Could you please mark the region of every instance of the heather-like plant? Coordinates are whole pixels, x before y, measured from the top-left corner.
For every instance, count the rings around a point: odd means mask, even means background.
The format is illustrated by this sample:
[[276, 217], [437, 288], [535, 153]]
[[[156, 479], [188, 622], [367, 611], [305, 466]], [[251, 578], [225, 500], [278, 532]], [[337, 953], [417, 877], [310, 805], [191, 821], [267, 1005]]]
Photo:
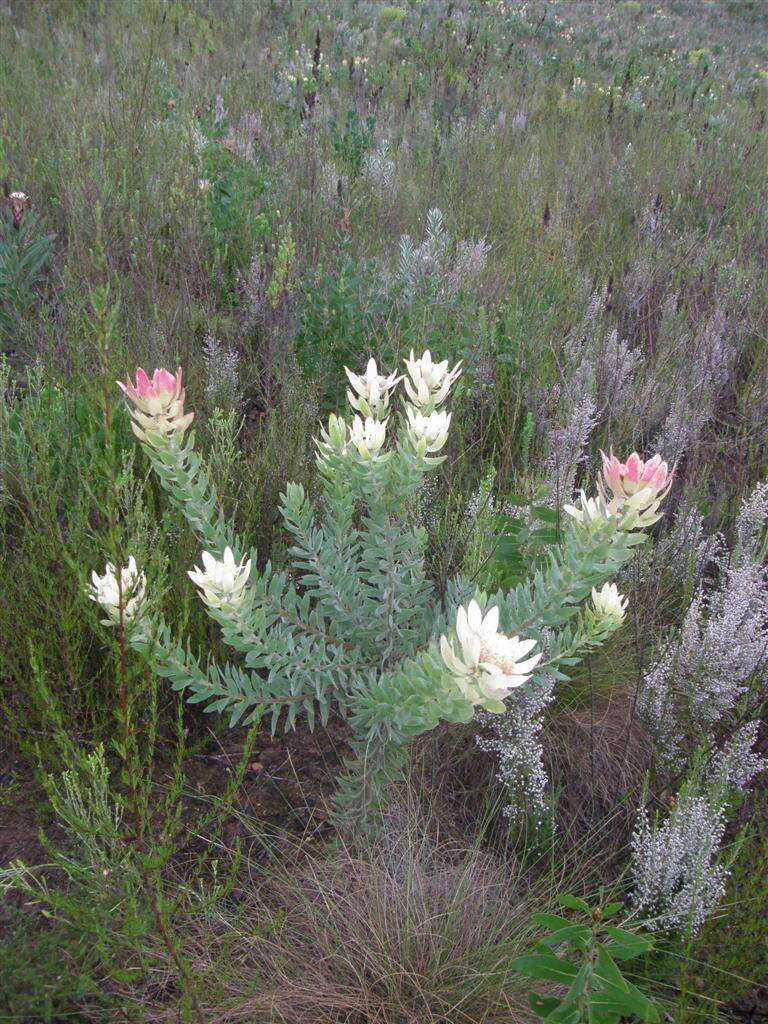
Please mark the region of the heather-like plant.
[[314, 506], [303, 486], [289, 483], [280, 501], [283, 523], [291, 539], [291, 573], [259, 564], [218, 506], [216, 490], [188, 431], [193, 414], [185, 411], [181, 371], [137, 372], [136, 382], [120, 385], [129, 400], [133, 429], [165, 490], [195, 531], [203, 549], [202, 566], [189, 573], [236, 659], [223, 664], [199, 656], [145, 610], [144, 581], [133, 562], [123, 569], [123, 582], [112, 582], [113, 568], [94, 580], [93, 598], [103, 601], [109, 617], [124, 620], [131, 644], [147, 656], [158, 673], [209, 711], [227, 712], [231, 726], [270, 717], [272, 728], [293, 726], [299, 715], [325, 723], [333, 707], [353, 726], [355, 757], [347, 765], [338, 804], [349, 815], [367, 810], [399, 768], [405, 743], [442, 722], [469, 722], [476, 706], [501, 715], [522, 685], [549, 685], [585, 652], [599, 646], [620, 624], [624, 608], [615, 590], [604, 589], [587, 608], [579, 607], [593, 588], [609, 579], [643, 539], [641, 527], [654, 521], [669, 478], [659, 456], [644, 465], [635, 454], [624, 464], [606, 459], [601, 495], [572, 508], [561, 546], [529, 579], [510, 590], [490, 596], [460, 584], [456, 591], [472, 598], [457, 609], [440, 601], [425, 573], [426, 534], [418, 519], [418, 501], [423, 478], [441, 463], [452, 416], [443, 407], [461, 367], [434, 362], [428, 352], [406, 360], [404, 412], [391, 407], [399, 376], [380, 374], [373, 359], [362, 376], [347, 370], [352, 422], [333, 414], [316, 442], [320, 495]]
[[643, 917], [649, 930], [695, 934], [717, 907], [723, 896], [728, 872], [722, 848], [727, 822], [727, 808], [735, 779], [731, 777], [728, 764], [723, 763], [706, 782], [704, 775], [705, 762], [699, 756], [673, 801], [669, 814], [664, 819], [658, 814], [650, 816], [645, 808], [639, 812], [631, 843], [632, 851], [631, 872], [634, 885], [632, 896], [635, 912]]
[[[736, 523], [737, 544], [730, 559], [721, 558], [720, 572], [713, 582], [699, 584], [685, 614], [679, 634], [668, 641], [645, 674], [637, 703], [644, 721], [656, 737], [658, 762], [666, 769], [681, 769], [691, 748], [705, 742], [713, 750], [733, 743], [740, 735], [742, 748], [748, 734], [739, 727], [754, 717], [765, 700], [768, 681], [768, 577], [759, 559], [765, 544], [765, 485], [759, 484], [743, 504]], [[751, 744], [740, 757], [743, 779], [745, 765], [753, 765], [752, 776], [760, 769], [760, 761], [750, 756]]]

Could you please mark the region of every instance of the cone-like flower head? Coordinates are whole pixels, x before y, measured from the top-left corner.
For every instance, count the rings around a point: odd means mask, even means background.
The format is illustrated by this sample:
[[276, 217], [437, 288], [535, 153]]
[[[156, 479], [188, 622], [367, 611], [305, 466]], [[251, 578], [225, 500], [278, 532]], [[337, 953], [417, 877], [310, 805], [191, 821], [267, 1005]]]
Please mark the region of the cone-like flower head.
[[592, 598], [594, 614], [600, 619], [614, 619], [618, 622], [622, 621], [625, 615], [627, 604], [627, 598], [620, 594], [615, 583], [605, 583], [599, 592], [596, 588], [592, 588]]
[[429, 412], [437, 408], [447, 397], [453, 384], [461, 372], [461, 362], [458, 363], [449, 371], [447, 359], [438, 363], [433, 363], [429, 348], [417, 359], [412, 348], [409, 359], [404, 359], [408, 373], [404, 380], [404, 387], [411, 402], [423, 412]]
[[603, 521], [610, 517], [611, 513], [607, 509], [605, 504], [601, 498], [588, 498], [583, 490], [581, 490], [577, 505], [565, 504], [562, 509], [569, 515], [580, 522], [590, 523]]
[[369, 460], [377, 458], [386, 438], [387, 420], [379, 421], [371, 417], [366, 417], [365, 422], [357, 415], [349, 429], [349, 440], [354, 445], [362, 459]]
[[619, 507], [626, 501], [642, 491], [648, 491], [651, 501], [662, 500], [671, 486], [674, 470], [670, 471], [667, 464], [658, 453], [644, 463], [636, 451], [632, 453], [625, 463], [620, 462], [611, 450], [610, 457], [601, 451], [603, 466], [602, 474], [598, 477], [598, 488], [608, 504]]
[[321, 437], [315, 439], [318, 466], [323, 469], [334, 456], [339, 457], [344, 455], [348, 444], [348, 425], [342, 417], [331, 414], [327, 429], [321, 426]]
[[447, 441], [451, 418], [451, 414], [444, 411], [434, 411], [428, 414], [423, 413], [411, 405], [406, 405], [406, 411], [408, 422], [407, 427], [408, 435], [417, 450], [423, 455], [429, 453], [435, 453], [441, 450]]
[[240, 565], [236, 564], [231, 548], [226, 547], [222, 560], [218, 560], [206, 550], [202, 552], [203, 569], [196, 567], [187, 573], [200, 591], [200, 596], [210, 608], [225, 611], [236, 610], [242, 603], [251, 567], [251, 561], [243, 559]]
[[356, 375], [347, 366], [343, 367], [353, 389], [347, 391], [347, 397], [350, 404], [361, 416], [382, 419], [386, 416], [389, 404], [390, 393], [399, 380], [395, 371], [388, 376], [379, 374], [375, 359], [370, 358], [364, 375]]
[[536, 640], [522, 640], [518, 637], [510, 637], [498, 631], [499, 611], [497, 607], [491, 608], [484, 617], [479, 606], [473, 599], [465, 610], [463, 606], [458, 609], [456, 621], [456, 637], [458, 647], [444, 635], [440, 638], [440, 649], [444, 664], [460, 690], [468, 699], [490, 711], [500, 713], [506, 710], [503, 701], [514, 689], [524, 684], [530, 677], [530, 673], [542, 657], [541, 653], [525, 658], [536, 645]]
[[163, 368], [155, 369], [151, 380], [143, 369], [139, 367], [136, 372], [136, 382], [117, 383], [130, 402], [129, 409], [132, 419], [132, 429], [139, 440], [157, 447], [166, 444], [171, 437], [186, 430], [192, 421], [194, 413], [183, 414], [185, 393], [182, 384], [182, 369], [178, 369], [175, 375]]
[[143, 572], [139, 573], [134, 557], [130, 556], [127, 565], [122, 566], [120, 576], [120, 588], [114, 564], [107, 562], [104, 575], [99, 576], [94, 569], [92, 573], [92, 581], [87, 592], [90, 599], [98, 603], [106, 613], [109, 619], [103, 620], [106, 624], [115, 624], [119, 622], [120, 591], [122, 590], [123, 617], [126, 622], [135, 619], [145, 596], [146, 577]]

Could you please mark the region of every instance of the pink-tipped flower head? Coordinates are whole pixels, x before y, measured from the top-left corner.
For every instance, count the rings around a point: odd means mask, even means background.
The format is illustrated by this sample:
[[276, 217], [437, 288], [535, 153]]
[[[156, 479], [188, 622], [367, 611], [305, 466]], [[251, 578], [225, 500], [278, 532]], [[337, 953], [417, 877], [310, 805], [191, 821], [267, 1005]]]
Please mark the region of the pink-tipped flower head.
[[669, 471], [667, 464], [658, 453], [644, 463], [637, 452], [633, 452], [624, 463], [620, 462], [612, 452], [610, 457], [601, 451], [603, 463], [603, 480], [616, 496], [629, 496], [644, 488], [650, 488], [657, 494], [665, 489], [671, 482], [673, 471]]
[[601, 451], [603, 466], [602, 473], [598, 478], [598, 490], [610, 513], [616, 513], [624, 509], [630, 509], [639, 512], [654, 505], [656, 509], [668, 492], [674, 475], [674, 466], [671, 471], [659, 453], [644, 462], [637, 452], [633, 452], [625, 462], [620, 462], [611, 450], [610, 457]]
[[168, 438], [186, 429], [192, 421], [194, 413], [183, 414], [185, 393], [182, 384], [182, 369], [178, 369], [175, 375], [163, 368], [154, 369], [151, 380], [143, 368], [138, 367], [135, 384], [129, 381], [118, 385], [130, 401], [133, 431], [141, 441], [154, 444], [167, 442]]

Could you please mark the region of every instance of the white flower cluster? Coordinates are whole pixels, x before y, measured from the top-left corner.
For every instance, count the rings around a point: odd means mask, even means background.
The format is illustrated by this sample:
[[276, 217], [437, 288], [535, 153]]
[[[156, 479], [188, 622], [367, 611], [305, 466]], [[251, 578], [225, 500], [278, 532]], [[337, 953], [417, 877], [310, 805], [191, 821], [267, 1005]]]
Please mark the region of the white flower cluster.
[[[238, 564], [231, 549], [227, 546], [220, 560], [206, 550], [202, 552], [203, 569], [196, 567], [187, 573], [199, 589], [200, 595], [209, 608], [227, 613], [237, 611], [243, 603], [251, 568], [251, 560], [244, 559]], [[139, 619], [146, 595], [146, 577], [144, 572], [140, 572], [132, 555], [121, 571], [123, 617], [126, 622]], [[92, 583], [88, 589], [88, 596], [102, 606], [109, 617], [104, 623], [113, 624], [119, 621], [120, 596], [116, 571], [113, 563], [107, 563], [105, 574], [101, 577], [94, 571], [92, 575]]]
[[684, 792], [663, 823], [651, 823], [646, 812], [642, 810], [632, 839], [632, 869], [634, 884], [633, 903], [637, 911], [651, 918], [646, 923], [650, 930], [689, 932], [696, 933], [722, 898], [725, 890], [726, 871], [718, 862], [718, 854], [726, 826], [724, 807], [711, 797]]
[[761, 541], [765, 541], [765, 532], [768, 527], [768, 482], [759, 482], [749, 496], [742, 503], [736, 522], [736, 533], [739, 547], [741, 554], [754, 554]]
[[407, 395], [405, 424], [407, 436], [416, 451], [423, 457], [440, 452], [447, 440], [452, 414], [437, 409], [447, 398], [453, 384], [461, 373], [460, 363], [449, 370], [447, 360], [435, 363], [428, 349], [417, 359], [412, 349], [409, 358], [405, 359], [407, 374], [400, 378], [396, 372], [386, 375], [380, 374], [375, 359], [370, 358], [364, 374], [359, 375], [344, 367], [351, 386], [347, 393], [348, 400], [356, 414], [342, 442], [339, 435], [344, 421], [334, 416], [317, 444], [322, 461], [333, 451], [342, 455], [350, 444], [364, 462], [388, 457], [383, 451], [386, 441], [391, 393], [401, 379]]
[[627, 598], [620, 594], [615, 583], [605, 583], [599, 592], [595, 587], [592, 591], [593, 612], [599, 620], [613, 620], [618, 623], [624, 620], [627, 604]]
[[236, 349], [228, 347], [209, 334], [203, 343], [203, 355], [206, 374], [205, 395], [209, 408], [220, 408], [226, 410], [239, 407], [241, 400], [240, 375], [240, 358]]
[[93, 570], [92, 575], [92, 582], [87, 591], [89, 598], [101, 605], [108, 617], [102, 622], [109, 625], [117, 624], [120, 620], [120, 605], [122, 600], [123, 622], [133, 622], [139, 617], [145, 596], [146, 586], [146, 578], [144, 572], [139, 572], [134, 557], [130, 556], [127, 565], [122, 566], [119, 584], [115, 564], [106, 563], [105, 572], [101, 577]]
[[542, 653], [526, 658], [537, 644], [535, 640], [508, 636], [498, 631], [499, 609], [493, 606], [484, 617], [477, 602], [472, 600], [466, 609], [462, 606], [458, 608], [455, 630], [456, 641], [444, 635], [440, 637], [440, 651], [447, 670], [462, 693], [473, 703], [498, 713], [507, 711], [503, 701], [513, 690], [523, 685], [530, 677], [530, 673], [542, 657]]
[[544, 753], [540, 734], [544, 712], [554, 697], [554, 680], [549, 676], [535, 685], [522, 688], [508, 707], [504, 715], [493, 715], [480, 710], [476, 714], [477, 721], [489, 730], [488, 734], [476, 736], [476, 741], [480, 749], [497, 757], [498, 763], [497, 778], [506, 791], [508, 800], [503, 809], [504, 816], [514, 821], [528, 813], [541, 825], [547, 808], [547, 789], [549, 781], [544, 765]]
[[187, 573], [199, 589], [201, 598], [211, 609], [226, 612], [236, 611], [242, 604], [251, 568], [251, 559], [243, 560], [237, 565], [232, 549], [228, 547], [224, 551], [222, 560], [217, 559], [207, 551], [202, 551], [203, 570], [196, 567]]

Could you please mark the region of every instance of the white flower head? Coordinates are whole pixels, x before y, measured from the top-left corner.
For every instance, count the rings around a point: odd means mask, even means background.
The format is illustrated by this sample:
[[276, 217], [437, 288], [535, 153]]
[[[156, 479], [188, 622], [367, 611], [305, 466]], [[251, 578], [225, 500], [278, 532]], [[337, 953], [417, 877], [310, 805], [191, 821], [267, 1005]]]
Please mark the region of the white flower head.
[[238, 566], [231, 548], [227, 547], [224, 552], [222, 560], [218, 560], [206, 550], [202, 552], [203, 569], [196, 567], [187, 573], [200, 591], [200, 596], [210, 608], [226, 611], [235, 610], [241, 605], [245, 595], [245, 588], [250, 574], [251, 560], [243, 560]]
[[592, 588], [592, 599], [594, 612], [599, 619], [613, 619], [619, 622], [623, 620], [628, 602], [626, 597], [620, 594], [615, 583], [605, 583], [599, 592], [596, 588]]
[[404, 359], [408, 373], [404, 380], [404, 386], [409, 399], [423, 412], [432, 411], [446, 399], [453, 384], [461, 372], [461, 361], [449, 371], [447, 359], [438, 363], [433, 363], [429, 348], [417, 359], [412, 348], [409, 359]]
[[578, 521], [584, 523], [602, 522], [611, 516], [605, 504], [601, 498], [588, 498], [583, 490], [581, 490], [577, 505], [565, 504], [562, 509], [569, 515]]
[[318, 464], [322, 469], [333, 456], [340, 457], [345, 455], [348, 445], [348, 425], [342, 417], [331, 414], [329, 420], [327, 429], [321, 426], [321, 437], [315, 439]]
[[126, 622], [136, 618], [145, 597], [146, 577], [143, 572], [139, 573], [134, 557], [130, 556], [127, 565], [122, 566], [120, 576], [120, 587], [118, 587], [118, 580], [115, 566], [111, 563], [106, 564], [104, 575], [100, 576], [93, 570], [92, 575], [92, 582], [88, 589], [88, 598], [100, 604], [109, 618], [104, 620], [105, 624], [114, 624], [120, 621], [119, 605], [122, 591], [123, 617]]
[[542, 657], [540, 653], [526, 659], [536, 644], [536, 640], [522, 640], [518, 637], [510, 637], [498, 631], [499, 611], [497, 607], [491, 608], [484, 617], [478, 604], [473, 599], [465, 610], [463, 606], [458, 609], [456, 621], [456, 634], [458, 649], [444, 634], [440, 639], [441, 654], [446, 667], [460, 690], [468, 699], [490, 711], [501, 713], [506, 710], [503, 701], [514, 689], [524, 684]]
[[377, 458], [386, 438], [387, 420], [379, 421], [371, 417], [366, 417], [365, 422], [357, 415], [349, 428], [349, 440], [356, 448], [361, 458], [367, 461]]
[[619, 508], [606, 503], [603, 497], [587, 498], [582, 489], [576, 506], [568, 504], [562, 507], [565, 512], [580, 522], [588, 524], [598, 524], [610, 518], [616, 518], [624, 531], [650, 527], [662, 517], [658, 510], [661, 503], [661, 498], [657, 498], [651, 489], [643, 488], [623, 501]]
[[447, 441], [451, 418], [451, 414], [444, 411], [433, 411], [428, 414], [424, 414], [417, 408], [407, 404], [406, 411], [408, 421], [407, 428], [408, 435], [417, 450], [422, 454], [439, 452]]
[[368, 363], [364, 375], [356, 375], [345, 365], [344, 369], [353, 389], [347, 391], [347, 397], [351, 406], [364, 417], [371, 417], [377, 419], [383, 418], [387, 413], [389, 403], [390, 393], [397, 383], [399, 379], [395, 371], [388, 376], [379, 374], [375, 359], [371, 358]]

